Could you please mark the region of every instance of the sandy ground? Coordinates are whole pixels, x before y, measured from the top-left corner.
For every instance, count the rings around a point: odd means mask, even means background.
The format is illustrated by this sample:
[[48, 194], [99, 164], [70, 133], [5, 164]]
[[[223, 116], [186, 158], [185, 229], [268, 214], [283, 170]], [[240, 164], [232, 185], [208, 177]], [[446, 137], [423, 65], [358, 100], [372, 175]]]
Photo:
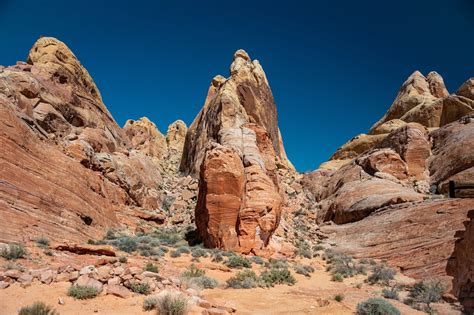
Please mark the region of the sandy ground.
[[[201, 291], [202, 297], [214, 304], [233, 307], [238, 310], [236, 314], [353, 314], [358, 303], [370, 297], [380, 296], [382, 288], [378, 286], [372, 286], [362, 283], [366, 277], [362, 276], [346, 279], [342, 282], [331, 282], [330, 274], [326, 272], [324, 262], [318, 259], [303, 261], [307, 264], [311, 263], [316, 270], [310, 278], [295, 274], [298, 283], [293, 286], [279, 285], [273, 288], [237, 289], [225, 289], [221, 287], [214, 289]], [[60, 314], [82, 315], [91, 314], [154, 314], [154, 312], [143, 312], [142, 307], [144, 296], [138, 295], [125, 299], [103, 294], [94, 299], [82, 301], [68, 297], [66, 293], [70, 284], [65, 282], [46, 285], [35, 283], [29, 287], [23, 289], [17, 284], [0, 291], [0, 315], [15, 315], [22, 306], [29, 305], [36, 301], [42, 301], [55, 307]], [[223, 283], [237, 271], [230, 270], [220, 264], [213, 263], [208, 259], [201, 259], [198, 267], [205, 268], [207, 275], [218, 280]], [[190, 259], [187, 255], [176, 259], [167, 258], [166, 265], [173, 269], [180, 270], [190, 265]], [[390, 301], [404, 314], [423, 314], [397, 301]], [[344, 294], [344, 299], [341, 303], [333, 300], [336, 294]], [[202, 310], [195, 307], [190, 314], [201, 314]], [[59, 296], [66, 302], [63, 306], [58, 304]], [[359, 289], [356, 284], [363, 284]], [[403, 282], [407, 280], [399, 276]], [[256, 266], [257, 271], [262, 267]]]

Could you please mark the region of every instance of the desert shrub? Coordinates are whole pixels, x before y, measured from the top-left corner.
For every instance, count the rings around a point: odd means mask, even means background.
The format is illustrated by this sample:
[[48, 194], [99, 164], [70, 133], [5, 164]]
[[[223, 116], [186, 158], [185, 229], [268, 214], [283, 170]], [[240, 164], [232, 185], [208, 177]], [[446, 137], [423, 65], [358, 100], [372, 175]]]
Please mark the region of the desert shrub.
[[48, 256], [53, 256], [54, 255], [52, 251], [48, 249], [46, 250], [44, 250], [44, 254]]
[[297, 274], [301, 274], [305, 276], [310, 277], [312, 272], [314, 272], [314, 268], [312, 266], [300, 264], [298, 264], [294, 266], [294, 269]]
[[383, 298], [384, 297], [388, 299], [398, 300], [399, 298], [399, 287], [395, 285], [388, 288], [384, 288], [382, 291]]
[[48, 238], [44, 236], [41, 236], [36, 239], [37, 246], [38, 245], [40, 247], [44, 248], [49, 247], [50, 242]]
[[432, 280], [428, 281], [424, 281], [416, 283], [410, 291], [409, 297], [416, 303], [421, 303], [426, 304], [427, 310], [430, 310], [430, 304], [440, 301], [445, 290], [444, 286], [442, 284], [439, 280]]
[[363, 302], [362, 302], [357, 305], [357, 315], [400, 315], [400, 311], [387, 301], [381, 298], [370, 298]]
[[181, 256], [181, 253], [179, 251], [175, 250], [176, 251], [173, 251], [170, 253], [170, 257], [175, 258], [177, 258]]
[[190, 278], [190, 283], [195, 285], [201, 288], [206, 289], [213, 289], [217, 287], [218, 285], [218, 281], [212, 278], [205, 276], [198, 276], [200, 277], [196, 277]]
[[127, 263], [128, 260], [127, 257], [123, 256], [120, 256], [118, 260], [120, 263]]
[[332, 274], [331, 280], [337, 282], [342, 282], [344, 278], [341, 274], [337, 273], [333, 273], [335, 274]]
[[111, 244], [116, 247], [120, 250], [130, 253], [136, 251], [138, 247], [138, 245], [137, 241], [133, 238], [127, 236], [123, 236], [112, 241]]
[[268, 268], [288, 268], [289, 266], [287, 260], [283, 259], [279, 259], [269, 258], [268, 262], [264, 265]]
[[182, 273], [182, 277], [187, 278], [193, 278], [200, 277], [205, 275], [205, 271], [204, 270], [197, 267], [193, 264], [192, 264]]
[[191, 252], [192, 253], [192, 257], [196, 258], [203, 257], [208, 257], [208, 252], [207, 250], [203, 248], [197, 247], [198, 248], [193, 248]]
[[308, 242], [307, 242], [304, 240], [299, 240], [295, 242], [295, 245], [297, 249], [296, 254], [299, 256], [307, 258], [312, 258], [313, 256], [312, 252], [311, 247]]
[[235, 256], [237, 255], [233, 252], [226, 251], [222, 251], [221, 254], [222, 256], [227, 257]]
[[324, 246], [323, 246], [319, 244], [318, 244], [313, 247], [313, 251], [315, 252], [319, 251], [324, 250]]
[[181, 246], [177, 248], [176, 251], [182, 254], [189, 254], [191, 252], [188, 246]]
[[98, 289], [94, 287], [90, 286], [77, 285], [73, 285], [69, 288], [68, 293], [68, 295], [76, 299], [90, 299], [96, 297], [99, 293]]
[[251, 266], [251, 261], [245, 257], [241, 256], [233, 256], [229, 257], [225, 264], [227, 267], [232, 268], [250, 268]]
[[143, 310], [146, 311], [150, 311], [157, 308], [158, 300], [158, 298], [156, 297], [148, 297], [144, 299], [143, 304]]
[[265, 263], [264, 259], [258, 256], [254, 256], [250, 257], [251, 262], [259, 265], [263, 265]]
[[182, 295], [178, 294], [173, 294], [169, 293], [162, 296], [158, 297], [158, 301], [156, 307], [158, 310], [158, 314], [163, 315], [184, 315], [188, 313], [188, 299]]
[[212, 261], [215, 262], [222, 262], [224, 259], [224, 257], [220, 252], [216, 252], [212, 254]]
[[344, 295], [340, 294], [337, 294], [334, 298], [335, 301], [340, 302], [344, 300]]
[[147, 295], [151, 293], [151, 288], [149, 284], [144, 282], [134, 282], [130, 284], [130, 288], [133, 292], [145, 295]]
[[390, 282], [389, 281], [393, 279], [396, 272], [395, 270], [382, 264], [380, 265], [375, 265], [372, 270], [372, 274], [367, 279], [370, 284], [381, 283], [386, 285]]
[[107, 240], [113, 240], [117, 238], [117, 237], [114, 230], [113, 229], [109, 229], [109, 231], [108, 229], [104, 238]]
[[157, 229], [153, 232], [152, 236], [158, 239], [164, 244], [170, 245], [174, 245], [185, 238], [183, 232], [175, 228], [160, 228], [162, 229]]
[[158, 271], [158, 267], [154, 264], [150, 262], [149, 262], [145, 265], [144, 270], [147, 271], [157, 273]]
[[8, 260], [15, 260], [21, 258], [23, 258], [26, 254], [26, 250], [23, 245], [15, 244], [8, 244], [0, 249], [0, 256]]
[[331, 272], [333, 275], [338, 274], [345, 278], [347, 277], [351, 277], [357, 274], [365, 274], [365, 267], [361, 265], [358, 265], [356, 261], [350, 256], [343, 253], [338, 252], [331, 249], [326, 249], [323, 258], [327, 261], [329, 265], [328, 264], [327, 270]]
[[87, 244], [94, 245], [96, 244], [96, 241], [92, 239], [88, 239], [87, 242]]
[[271, 268], [261, 273], [259, 278], [261, 286], [268, 287], [272, 287], [277, 284], [281, 284], [294, 285], [296, 282], [296, 280], [288, 269], [284, 268]]
[[245, 270], [239, 271], [235, 276], [230, 278], [226, 281], [227, 285], [227, 287], [238, 289], [246, 289], [253, 288], [257, 287], [258, 283], [258, 278], [254, 271], [250, 270], [251, 269], [247, 269]]
[[29, 306], [27, 306], [23, 307], [19, 310], [18, 315], [59, 315], [59, 313], [52, 307], [43, 303], [44, 302], [35, 302], [35, 303]]

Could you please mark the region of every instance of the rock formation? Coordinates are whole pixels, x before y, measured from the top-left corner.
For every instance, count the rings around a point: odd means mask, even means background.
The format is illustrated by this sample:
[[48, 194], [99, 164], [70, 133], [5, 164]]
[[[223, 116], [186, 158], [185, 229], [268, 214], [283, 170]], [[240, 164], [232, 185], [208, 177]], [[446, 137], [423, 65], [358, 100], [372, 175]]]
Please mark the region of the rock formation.
[[237, 250], [245, 253], [262, 249], [268, 245], [271, 235], [278, 225], [280, 218], [283, 198], [277, 174], [277, 168], [293, 169], [286, 156], [277, 123], [277, 111], [265, 73], [257, 60], [252, 61], [245, 51], [239, 49], [234, 55], [234, 59], [230, 69], [231, 76], [227, 79], [217, 75], [212, 81], [204, 106], [188, 130], [180, 169], [187, 174], [200, 175], [199, 197], [195, 215], [199, 234], [206, 246]]
[[[151, 121], [143, 118], [133, 126], [129, 121], [123, 130], [118, 126], [102, 101], [99, 90], [86, 70], [66, 45], [57, 39], [42, 37], [34, 44], [28, 57], [28, 63], [19, 62], [17, 65], [0, 69], [0, 142], [2, 149], [0, 175], [0, 212], [2, 216], [0, 241], [16, 241], [45, 234], [52, 239], [78, 241], [99, 237], [109, 228], [119, 226], [124, 220], [131, 224], [129, 215], [146, 212], [146, 217], [157, 216], [168, 193], [163, 190], [177, 170], [187, 127], [180, 121], [171, 125], [167, 136], [162, 136]], [[186, 209], [193, 196], [186, 196], [187, 201], [176, 198]], [[171, 213], [167, 215], [172, 221], [175, 215]], [[176, 189], [176, 194], [180, 194], [183, 189]], [[195, 193], [188, 189], [188, 195]]]

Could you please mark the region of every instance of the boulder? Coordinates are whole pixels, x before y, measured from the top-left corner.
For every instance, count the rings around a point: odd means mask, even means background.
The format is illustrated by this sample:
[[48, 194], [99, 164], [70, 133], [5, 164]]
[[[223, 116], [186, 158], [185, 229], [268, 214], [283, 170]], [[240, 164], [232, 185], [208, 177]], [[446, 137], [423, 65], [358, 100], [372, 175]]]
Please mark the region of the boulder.
[[112, 256], [116, 256], [116, 253], [114, 247], [107, 245], [93, 245], [87, 244], [65, 243], [59, 243], [55, 244], [51, 244], [50, 247], [53, 249], [61, 251], [66, 251], [81, 255], [99, 255]]
[[122, 298], [127, 298], [131, 296], [131, 292], [125, 287], [121, 285], [108, 285], [106, 290], [106, 294], [111, 295], [113, 295]]

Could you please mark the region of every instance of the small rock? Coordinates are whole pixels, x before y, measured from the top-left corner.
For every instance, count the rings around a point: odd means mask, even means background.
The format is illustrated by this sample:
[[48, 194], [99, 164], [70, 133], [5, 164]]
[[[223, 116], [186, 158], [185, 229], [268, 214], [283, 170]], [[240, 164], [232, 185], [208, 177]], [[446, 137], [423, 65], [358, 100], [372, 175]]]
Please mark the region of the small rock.
[[111, 285], [119, 285], [121, 282], [121, 278], [116, 276], [108, 280], [107, 284], [110, 286]]
[[120, 275], [124, 274], [125, 269], [123, 267], [119, 266], [120, 267], [117, 267], [113, 269], [113, 273], [116, 275]]
[[40, 275], [40, 281], [45, 284], [50, 284], [54, 279], [54, 272], [52, 270], [48, 270], [44, 272]]
[[33, 277], [32, 275], [27, 273], [23, 273], [17, 280], [19, 282], [25, 285], [29, 285], [33, 281]]
[[60, 305], [64, 305], [65, 304], [64, 300], [60, 297], [58, 299], [58, 304]]
[[170, 285], [173, 283], [170, 281], [171, 280], [165, 279], [160, 282], [164, 285]]
[[70, 281], [70, 274], [65, 272], [63, 273], [59, 273], [56, 277], [55, 281], [58, 282], [66, 282]]
[[69, 276], [69, 281], [74, 281], [78, 279], [79, 275], [79, 271], [74, 271], [70, 273]]
[[198, 299], [196, 304], [201, 307], [204, 308], [211, 308], [212, 306], [212, 305], [209, 301], [202, 299]]
[[144, 271], [141, 275], [144, 277], [149, 278], [154, 278], [160, 280], [164, 278], [157, 273], [148, 271]]
[[109, 285], [107, 288], [107, 294], [108, 294], [116, 296], [123, 298], [127, 298], [130, 297], [131, 293], [127, 288], [121, 285]]
[[90, 265], [88, 266], [86, 266], [82, 268], [79, 272], [80, 275], [91, 274], [89, 273], [97, 272], [97, 271], [95, 267], [96, 266]]
[[4, 281], [0, 281], [0, 289], [5, 289], [9, 287], [10, 285], [9, 283]]
[[129, 267], [128, 269], [132, 275], [141, 274], [143, 270], [141, 268], [137, 267]]
[[104, 280], [110, 278], [110, 275], [112, 271], [112, 268], [108, 266], [102, 266], [97, 269], [99, 279]]
[[207, 309], [202, 312], [203, 315], [225, 315], [229, 314], [226, 310], [215, 308], [209, 308], [211, 309]]
[[4, 276], [14, 279], [18, 279], [22, 274], [20, 270], [15, 269], [11, 269], [4, 272]]

